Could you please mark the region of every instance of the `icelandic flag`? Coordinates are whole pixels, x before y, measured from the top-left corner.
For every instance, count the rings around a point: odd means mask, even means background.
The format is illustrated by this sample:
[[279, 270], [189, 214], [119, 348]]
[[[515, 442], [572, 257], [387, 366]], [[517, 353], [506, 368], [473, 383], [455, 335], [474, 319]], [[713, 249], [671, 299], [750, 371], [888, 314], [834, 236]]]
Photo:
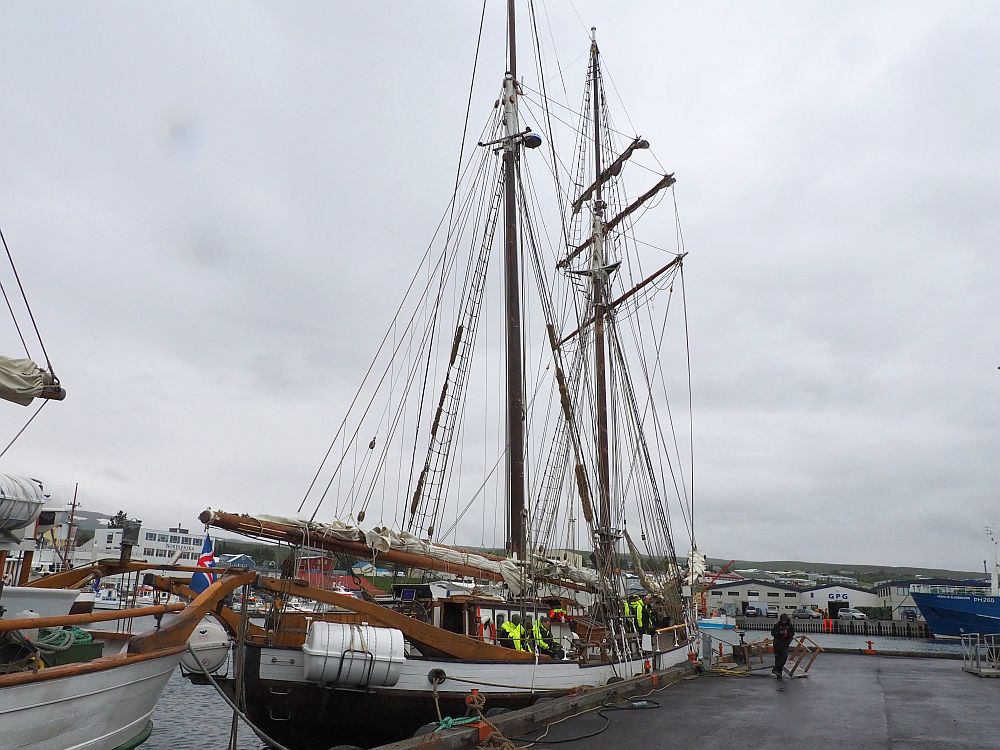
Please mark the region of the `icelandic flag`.
[[189, 586], [195, 593], [199, 594], [206, 590], [215, 580], [215, 575], [209, 571], [215, 565], [214, 546], [209, 534], [206, 533], [201, 554], [197, 561], [196, 566], [200, 568], [205, 568], [205, 572], [196, 572], [192, 576]]

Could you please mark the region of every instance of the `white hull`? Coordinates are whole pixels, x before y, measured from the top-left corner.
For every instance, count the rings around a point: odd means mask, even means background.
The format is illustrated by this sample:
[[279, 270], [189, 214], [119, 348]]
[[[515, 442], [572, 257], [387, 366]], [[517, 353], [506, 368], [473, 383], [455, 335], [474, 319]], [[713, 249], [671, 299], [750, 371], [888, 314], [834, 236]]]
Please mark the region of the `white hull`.
[[169, 677], [181, 658], [178, 653], [100, 671], [0, 688], [0, 745], [5, 750], [114, 750], [139, 735], [148, 721]]
[[[615, 677], [626, 678], [643, 674], [646, 669], [647, 657], [614, 665], [606, 664], [582, 667], [575, 661], [541, 662], [537, 664], [483, 662], [421, 658], [407, 658], [403, 663], [398, 681], [394, 686], [373, 688], [378, 695], [425, 694], [429, 689], [428, 673], [435, 669], [444, 671], [445, 679], [438, 689], [441, 694], [451, 693], [466, 694], [474, 688], [485, 694], [506, 694], [564, 691], [580, 686], [602, 686]], [[305, 676], [303, 652], [299, 650], [261, 648], [259, 679], [292, 682], [309, 682]], [[688, 649], [683, 646], [658, 655], [654, 667], [662, 669], [686, 662]]]
[[24, 610], [31, 610], [43, 617], [67, 615], [81, 592], [75, 590], [53, 589], [47, 589], [28, 587], [4, 586], [0, 595], [0, 605], [7, 609], [6, 618], [12, 618], [18, 613]]

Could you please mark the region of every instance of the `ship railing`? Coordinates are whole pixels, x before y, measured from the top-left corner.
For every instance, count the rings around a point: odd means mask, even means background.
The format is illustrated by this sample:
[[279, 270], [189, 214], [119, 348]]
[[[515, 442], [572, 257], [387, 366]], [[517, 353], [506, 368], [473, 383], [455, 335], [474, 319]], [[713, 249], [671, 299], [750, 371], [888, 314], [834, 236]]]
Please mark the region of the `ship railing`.
[[963, 661], [963, 670], [982, 677], [993, 676], [1000, 676], [1000, 634], [980, 634], [976, 633], [961, 636], [961, 645]]
[[938, 594], [951, 595], [968, 595], [979, 596], [990, 595], [988, 587], [966, 586], [931, 585], [910, 585], [910, 593]]

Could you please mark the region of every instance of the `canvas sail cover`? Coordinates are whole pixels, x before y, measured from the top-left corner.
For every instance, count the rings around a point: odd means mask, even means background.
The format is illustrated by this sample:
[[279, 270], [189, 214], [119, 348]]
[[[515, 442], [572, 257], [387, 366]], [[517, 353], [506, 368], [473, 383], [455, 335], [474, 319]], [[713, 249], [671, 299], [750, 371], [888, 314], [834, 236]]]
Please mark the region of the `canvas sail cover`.
[[30, 359], [16, 359], [0, 356], [0, 398], [25, 406], [29, 405], [35, 397], [39, 396], [43, 391], [45, 386], [51, 384], [51, 377]]
[[[309, 530], [318, 531], [346, 542], [362, 542], [371, 549], [374, 559], [380, 553], [396, 550], [407, 552], [446, 562], [473, 567], [499, 575], [516, 597], [523, 591], [523, 577], [520, 567], [514, 560], [504, 558], [498, 559], [464, 550], [433, 543], [405, 531], [398, 531], [383, 527], [374, 527], [366, 530], [349, 521], [339, 520], [327, 522], [308, 521], [304, 519], [265, 515], [259, 515], [260, 520], [297, 526], [305, 531], [307, 547]], [[534, 561], [534, 575], [549, 578], [566, 580], [593, 588], [598, 587], [599, 579], [596, 571], [576, 567], [559, 560], [537, 557]]]
[[374, 558], [378, 553], [396, 550], [419, 554], [442, 561], [470, 566], [499, 575], [515, 595], [521, 594], [521, 575], [518, 566], [511, 560], [494, 560], [484, 556], [428, 542], [408, 532], [389, 529], [385, 527], [375, 527], [365, 530], [348, 521], [338, 520], [324, 523], [285, 517], [259, 515], [261, 520], [300, 526], [306, 531], [306, 546], [308, 546], [308, 532], [311, 528], [347, 542], [360, 542], [366, 544], [372, 551]]

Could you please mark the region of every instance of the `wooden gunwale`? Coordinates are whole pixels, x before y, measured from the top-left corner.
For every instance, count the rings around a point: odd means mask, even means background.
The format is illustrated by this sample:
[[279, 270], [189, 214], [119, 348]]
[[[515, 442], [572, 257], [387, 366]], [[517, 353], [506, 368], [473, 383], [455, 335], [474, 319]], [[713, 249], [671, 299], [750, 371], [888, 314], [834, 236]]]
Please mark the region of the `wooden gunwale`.
[[0, 689], [98, 672], [177, 654], [187, 650], [186, 644], [140, 654], [122, 654], [99, 658], [91, 661], [46, 668], [38, 671], [25, 672], [0, 675]]
[[95, 612], [87, 614], [66, 615], [31, 618], [0, 619], [0, 632], [15, 630], [46, 628], [79, 625], [170, 613], [182, 611], [189, 605], [182, 603], [169, 604], [118, 610], [106, 612]]
[[[26, 587], [47, 589], [76, 588], [91, 577], [104, 577], [145, 570], [161, 570], [175, 572], [204, 572], [204, 568], [193, 566], [158, 564], [141, 560], [128, 562], [124, 564], [117, 560], [103, 560], [84, 566], [57, 573], [26, 583]], [[214, 568], [213, 573], [222, 574], [228, 572], [230, 568]], [[242, 567], [233, 570], [244, 570]]]

